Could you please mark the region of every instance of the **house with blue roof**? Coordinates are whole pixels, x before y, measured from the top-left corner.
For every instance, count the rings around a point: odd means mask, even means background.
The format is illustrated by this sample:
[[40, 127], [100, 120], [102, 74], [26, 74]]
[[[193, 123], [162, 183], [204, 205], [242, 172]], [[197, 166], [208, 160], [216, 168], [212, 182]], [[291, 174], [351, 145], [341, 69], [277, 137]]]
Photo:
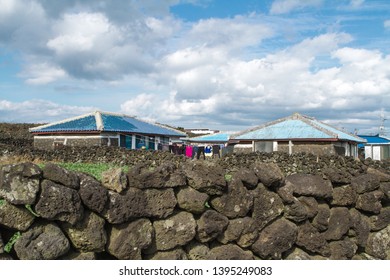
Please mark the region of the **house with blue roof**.
[[129, 149], [144, 149], [157, 150], [159, 146], [168, 144], [173, 141], [186, 136], [186, 134], [178, 130], [162, 125], [144, 121], [132, 116], [106, 112], [96, 111], [91, 113], [40, 126], [29, 129], [34, 137], [34, 147], [41, 149], [52, 149], [59, 146], [116, 146], [125, 147]]
[[390, 138], [384, 137], [386, 136], [381, 136], [379, 134], [375, 135], [359, 135], [359, 136], [367, 141], [366, 143], [358, 145], [360, 149], [364, 150], [364, 155], [365, 159], [370, 158], [374, 160], [382, 160], [389, 159], [390, 157]]
[[292, 115], [243, 131], [231, 136], [230, 142], [244, 144], [248, 145], [252, 151], [269, 152], [278, 151], [292, 153], [306, 152], [318, 155], [331, 155], [336, 154], [340, 155], [358, 157], [358, 143], [366, 143], [366, 140], [354, 135], [338, 129], [325, 123], [319, 121], [314, 118], [296, 113]]

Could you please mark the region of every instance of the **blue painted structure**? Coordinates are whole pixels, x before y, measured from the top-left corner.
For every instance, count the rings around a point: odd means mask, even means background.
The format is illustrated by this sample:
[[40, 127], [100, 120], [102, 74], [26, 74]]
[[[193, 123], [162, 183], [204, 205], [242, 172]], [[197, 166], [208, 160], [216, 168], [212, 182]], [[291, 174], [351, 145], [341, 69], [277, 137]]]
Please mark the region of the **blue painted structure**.
[[188, 142], [197, 143], [219, 143], [223, 144], [228, 142], [230, 138], [231, 133], [227, 133], [221, 132], [222, 133], [209, 134], [207, 135], [194, 137], [187, 139]]
[[341, 149], [345, 149], [345, 155], [357, 156], [357, 144], [366, 142], [366, 140], [354, 135], [338, 129], [327, 124], [319, 121], [314, 118], [296, 113], [288, 117], [279, 119], [238, 133], [231, 136], [230, 142], [242, 143], [246, 141], [246, 143], [252, 141], [252, 151], [277, 151], [281, 143], [289, 143], [288, 151], [292, 154], [294, 144], [301, 144], [300, 149], [304, 151], [303, 144], [310, 145], [317, 145], [319, 148], [321, 142], [324, 148], [326, 143], [333, 143], [338, 154]]
[[380, 136], [379, 134], [375, 135], [359, 135], [359, 136], [367, 141], [367, 143], [361, 144], [359, 144], [359, 148], [364, 150], [364, 154], [365, 158], [370, 158], [376, 160], [381, 160], [390, 158], [390, 139], [384, 136]]

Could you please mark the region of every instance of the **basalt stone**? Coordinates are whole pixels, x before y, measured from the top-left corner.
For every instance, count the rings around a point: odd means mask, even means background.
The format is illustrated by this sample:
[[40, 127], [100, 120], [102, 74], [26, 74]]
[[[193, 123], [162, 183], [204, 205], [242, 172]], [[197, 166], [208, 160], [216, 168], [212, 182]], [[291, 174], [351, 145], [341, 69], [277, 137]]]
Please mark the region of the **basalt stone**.
[[285, 259], [288, 260], [311, 260], [313, 259], [308, 253], [301, 249], [297, 247], [295, 247], [294, 250], [293, 250], [287, 255]]
[[308, 197], [302, 196], [298, 198], [299, 202], [300, 202], [306, 207], [307, 211], [307, 216], [309, 219], [313, 218], [317, 215], [318, 211], [318, 203], [315, 198], [311, 197]]
[[4, 252], [4, 244], [2, 239], [1, 232], [0, 233], [0, 254], [3, 254]]
[[382, 208], [381, 200], [384, 195], [382, 191], [376, 190], [377, 191], [367, 192], [362, 194], [358, 196], [356, 204], [357, 209], [376, 214], [379, 214]]
[[328, 180], [324, 180], [321, 176], [317, 175], [303, 174], [294, 174], [287, 177], [286, 180], [290, 182], [294, 187], [293, 193], [302, 196], [310, 196], [318, 198], [331, 198], [332, 196], [333, 188], [331, 182]]
[[211, 206], [217, 211], [229, 218], [233, 218], [242, 217], [246, 216], [248, 212], [252, 209], [253, 203], [253, 197], [251, 193], [245, 188], [241, 180], [234, 179], [229, 183], [227, 193], [215, 198], [211, 200]]
[[330, 259], [335, 260], [342, 260], [351, 259], [355, 254], [357, 250], [357, 245], [348, 238], [346, 238], [343, 240], [330, 242], [329, 247], [330, 245], [330, 250], [331, 254]]
[[329, 180], [334, 184], [338, 185], [339, 184], [350, 184], [351, 182], [352, 177], [351, 174], [350, 174], [344, 170], [336, 168], [326, 168], [324, 171], [324, 173]]
[[254, 170], [257, 176], [261, 183], [262, 183], [267, 187], [278, 187], [284, 184], [285, 179], [284, 175], [280, 169], [279, 166], [274, 163], [267, 163], [259, 162], [254, 165]]
[[77, 189], [79, 188], [80, 181], [76, 173], [72, 171], [70, 171], [64, 168], [52, 163], [46, 163], [43, 169], [43, 177], [48, 180], [58, 183], [70, 188]]
[[220, 243], [225, 244], [230, 243], [237, 240], [241, 235], [243, 231], [244, 227], [245, 218], [239, 218], [230, 220], [229, 219], [229, 223], [225, 231], [220, 235], [217, 238]]
[[205, 244], [200, 243], [196, 241], [193, 241], [187, 245], [186, 248], [188, 259], [193, 260], [206, 260], [210, 259], [210, 256], [209, 255], [210, 251], [209, 247]]
[[215, 260], [253, 260], [254, 258], [253, 254], [251, 251], [247, 251], [234, 244], [226, 244], [228, 245], [223, 245], [217, 246], [211, 249], [209, 255], [210, 259]]
[[164, 251], [172, 249], [176, 247], [185, 245], [191, 241], [195, 237], [196, 231], [196, 222], [191, 213], [185, 212], [180, 212], [164, 220], [159, 220], [154, 222], [153, 226], [155, 230], [156, 247], [158, 251]]
[[259, 237], [255, 243], [251, 247], [253, 252], [260, 257], [264, 259], [281, 259], [283, 253], [291, 248], [297, 239], [298, 230], [297, 226], [293, 223], [283, 218], [282, 218], [274, 222], [269, 225], [260, 232]]
[[147, 259], [154, 260], [188, 260], [187, 254], [186, 253], [183, 249], [179, 248], [174, 249], [169, 251], [156, 252], [153, 256]]
[[259, 231], [264, 228], [267, 224], [278, 217], [283, 213], [284, 207], [283, 203], [280, 197], [275, 193], [268, 190], [261, 184], [259, 184], [256, 190], [254, 201], [252, 217], [256, 221]]
[[106, 232], [104, 228], [105, 220], [96, 214], [89, 211], [85, 211], [83, 219], [75, 225], [71, 226], [70, 224], [65, 223], [61, 226], [75, 248], [82, 252], [100, 252], [104, 251], [107, 240], [107, 236]]
[[294, 198], [293, 193], [294, 187], [291, 182], [286, 181], [284, 185], [276, 189], [277, 194], [280, 196], [284, 203], [289, 204], [293, 203], [295, 200], [295, 196]]
[[93, 211], [98, 213], [102, 213], [108, 199], [108, 190], [101, 185], [97, 180], [92, 177], [88, 175], [79, 173], [80, 183], [80, 188], [78, 192], [83, 203], [86, 207]]
[[196, 237], [199, 241], [203, 243], [211, 241], [215, 239], [224, 232], [227, 227], [229, 223], [228, 218], [219, 213], [214, 210], [207, 210], [200, 218], [197, 222], [197, 233]]
[[369, 235], [366, 248], [366, 253], [367, 253], [375, 258], [379, 259], [390, 260], [390, 225], [388, 225], [388, 226], [380, 231], [371, 233]]
[[173, 189], [148, 189], [144, 191], [146, 201], [146, 205], [145, 210], [146, 217], [159, 218], [165, 218], [172, 214], [177, 203], [177, 201]]
[[199, 214], [203, 213], [206, 209], [206, 204], [209, 198], [209, 196], [205, 193], [200, 192], [190, 187], [185, 187], [187, 188], [180, 189], [177, 194], [177, 201], [179, 208], [195, 214]]
[[324, 234], [326, 240], [339, 240], [341, 239], [343, 235], [347, 233], [351, 226], [351, 217], [349, 213], [348, 208], [342, 207], [337, 207], [330, 209], [330, 213], [329, 224], [327, 231]]
[[390, 224], [390, 207], [384, 207], [386, 208], [382, 208], [380, 212], [377, 216], [371, 216], [370, 219], [371, 230], [374, 231], [378, 231], [385, 228], [386, 227]]
[[41, 188], [42, 190], [38, 202], [35, 207], [37, 214], [46, 219], [53, 220], [57, 220], [67, 222], [74, 225], [82, 219], [84, 209], [77, 191], [73, 189], [60, 185], [48, 180], [43, 180]]
[[384, 183], [380, 183], [380, 190], [384, 193], [383, 202], [388, 203], [390, 202], [390, 182], [382, 182]]
[[17, 230], [22, 231], [26, 231], [32, 224], [34, 222], [35, 216], [31, 213], [25, 208], [20, 206], [16, 206], [11, 204], [5, 200], [0, 203], [0, 224], [8, 228]]
[[185, 174], [186, 174], [189, 186], [201, 192], [207, 193], [209, 195], [222, 195], [226, 191], [227, 187], [223, 169], [218, 165], [212, 162], [204, 161], [195, 161], [186, 164], [183, 168]]
[[181, 170], [177, 169], [176, 165], [172, 162], [164, 162], [155, 168], [151, 168], [150, 165], [144, 163], [136, 166], [128, 172], [129, 186], [144, 189], [151, 188], [155, 188], [178, 187], [186, 185], [186, 179], [185, 175]]
[[318, 207], [318, 212], [316, 216], [314, 218], [312, 223], [314, 227], [315, 227], [321, 232], [322, 232], [328, 229], [329, 224], [330, 210], [329, 206], [326, 204], [319, 204]]
[[111, 224], [119, 224], [124, 223], [130, 220], [130, 219], [134, 219], [147, 216], [146, 213], [146, 208], [147, 204], [145, 195], [143, 191], [135, 188], [130, 188], [123, 194], [119, 194], [115, 192], [111, 191], [108, 192], [108, 199], [107, 204], [102, 213], [103, 217]]
[[369, 167], [367, 170], [367, 173], [376, 176], [379, 180], [381, 182], [390, 182], [390, 176], [389, 171], [385, 170], [380, 170], [373, 168]]
[[295, 222], [301, 222], [307, 219], [308, 217], [308, 213], [307, 209], [299, 200], [295, 198], [295, 201], [291, 204], [289, 204], [285, 206], [284, 215], [285, 218]]
[[249, 217], [245, 217], [243, 223], [244, 226], [241, 234], [239, 238], [236, 242], [241, 248], [246, 248], [252, 245], [257, 239], [259, 235], [258, 229], [255, 220]]
[[380, 184], [378, 177], [372, 174], [362, 174], [352, 179], [352, 185], [356, 190], [358, 194], [362, 194], [364, 193], [373, 191], [379, 188]]
[[333, 189], [333, 197], [331, 203], [331, 205], [336, 206], [351, 206], [355, 204], [357, 199], [357, 195], [355, 187], [351, 185], [344, 185], [346, 186], [337, 187]]
[[367, 241], [370, 231], [370, 226], [369, 219], [367, 216], [363, 215], [357, 210], [353, 208], [349, 210], [351, 218], [351, 229], [349, 233], [349, 235], [355, 239], [358, 246], [364, 248], [366, 245]]
[[254, 170], [249, 169], [245, 168], [240, 168], [234, 175], [235, 178], [239, 180], [241, 180], [245, 187], [249, 189], [253, 189], [256, 188], [259, 180]]
[[7, 260], [13, 260], [12, 256], [6, 253], [0, 253], [0, 261]]
[[121, 168], [117, 168], [113, 169], [110, 169], [102, 173], [102, 179], [101, 181], [103, 186], [109, 190], [116, 191], [114, 192], [120, 193], [125, 190], [128, 186], [128, 180], [126, 175], [122, 170]]
[[19, 259], [24, 260], [53, 260], [58, 258], [65, 254], [69, 251], [70, 247], [69, 241], [62, 232], [59, 227], [54, 224], [39, 224], [31, 227], [28, 231], [24, 232], [21, 236], [16, 242], [14, 246], [15, 251]]
[[24, 164], [10, 165], [6, 165], [1, 167], [0, 172], [0, 197], [2, 197], [12, 204], [17, 205], [34, 204], [36, 201], [36, 197], [40, 190], [40, 180], [42, 173], [41, 169], [37, 165], [30, 163], [22, 163]]
[[141, 252], [145, 249], [151, 245], [154, 234], [154, 230], [151, 222], [147, 219], [142, 218], [131, 222], [112, 226], [111, 231], [110, 229], [107, 245], [107, 251], [112, 255], [120, 259], [142, 260]]
[[72, 251], [65, 255], [66, 256], [61, 257], [61, 260], [97, 260], [96, 253], [92, 252], [76, 252]]
[[314, 253], [318, 253], [322, 255], [323, 256], [328, 256], [330, 255], [328, 243], [324, 237], [324, 234], [317, 232], [319, 231], [308, 222], [307, 222], [298, 227], [298, 234], [296, 244], [301, 247], [310, 252]]

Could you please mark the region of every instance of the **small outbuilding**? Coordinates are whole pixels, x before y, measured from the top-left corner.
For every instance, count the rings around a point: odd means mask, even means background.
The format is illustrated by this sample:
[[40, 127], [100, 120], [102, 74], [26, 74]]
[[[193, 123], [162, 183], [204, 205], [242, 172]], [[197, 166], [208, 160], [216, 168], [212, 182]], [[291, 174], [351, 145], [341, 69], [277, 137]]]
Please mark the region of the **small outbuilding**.
[[314, 118], [295, 113], [293, 115], [283, 118], [243, 131], [231, 136], [230, 142], [250, 145], [251, 151], [269, 152], [278, 151], [292, 153], [306, 152], [318, 155], [340, 155], [358, 157], [358, 143], [366, 143], [366, 140], [354, 135], [338, 129], [327, 124], [319, 121]]
[[381, 136], [379, 134], [375, 135], [359, 135], [359, 136], [367, 141], [367, 143], [361, 144], [360, 143], [359, 148], [364, 149], [364, 155], [365, 159], [370, 158], [374, 160], [382, 160], [389, 159], [390, 157], [390, 138], [384, 137], [386, 136]]
[[40, 149], [54, 149], [60, 146], [116, 146], [125, 147], [129, 149], [142, 149], [157, 150], [163, 146], [187, 136], [184, 132], [162, 125], [144, 121], [132, 116], [106, 112], [96, 111], [91, 113], [32, 128], [30, 130], [34, 137], [34, 147]]

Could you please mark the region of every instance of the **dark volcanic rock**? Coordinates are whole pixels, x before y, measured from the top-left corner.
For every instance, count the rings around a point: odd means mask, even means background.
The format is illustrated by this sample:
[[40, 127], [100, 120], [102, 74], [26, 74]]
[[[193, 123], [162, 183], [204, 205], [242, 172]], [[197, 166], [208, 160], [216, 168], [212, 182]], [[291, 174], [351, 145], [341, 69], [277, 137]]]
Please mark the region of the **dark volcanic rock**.
[[253, 203], [253, 197], [251, 193], [246, 189], [241, 181], [236, 179], [234, 179], [229, 183], [227, 193], [215, 198], [211, 200], [211, 205], [215, 210], [229, 218], [233, 218], [242, 217], [246, 216], [248, 212], [252, 209]]
[[265, 228], [261, 231], [258, 239], [251, 247], [253, 252], [262, 258], [281, 259], [282, 253], [290, 249], [297, 240], [298, 229], [295, 224], [287, 220], [282, 218], [274, 222]]
[[330, 209], [328, 205], [326, 204], [319, 204], [318, 207], [318, 212], [316, 216], [314, 217], [313, 222], [313, 226], [317, 228], [320, 232], [324, 231], [328, 229], [330, 213]]
[[355, 254], [357, 250], [357, 247], [350, 239], [346, 238], [343, 240], [330, 242], [330, 248], [331, 254], [330, 259], [335, 260], [342, 260], [351, 259]]
[[186, 174], [189, 186], [201, 192], [204, 192], [210, 195], [221, 195], [225, 191], [227, 187], [223, 169], [219, 166], [211, 162], [203, 161], [195, 161], [186, 164], [183, 169], [185, 174]]
[[157, 252], [152, 256], [149, 258], [147, 259], [154, 260], [188, 260], [187, 254], [186, 253], [183, 249], [179, 248], [177, 248], [169, 251]]
[[386, 227], [390, 224], [390, 207], [384, 207], [386, 208], [382, 208], [380, 212], [377, 216], [371, 216], [370, 218], [371, 230], [374, 231], [378, 231]]
[[199, 214], [203, 213], [206, 209], [206, 204], [209, 198], [209, 196], [205, 193], [200, 192], [190, 187], [185, 187], [187, 188], [180, 189], [177, 194], [177, 198], [178, 206], [182, 209], [195, 214]]
[[107, 240], [107, 236], [106, 232], [104, 228], [105, 220], [96, 214], [87, 210], [84, 214], [83, 219], [74, 226], [67, 223], [65, 223], [61, 226], [75, 248], [82, 252], [100, 252], [104, 251]]
[[59, 166], [52, 163], [46, 163], [43, 169], [43, 177], [48, 180], [58, 183], [70, 188], [77, 189], [79, 188], [79, 179], [76, 173], [77, 172], [70, 171], [64, 168]]
[[289, 204], [285, 206], [284, 215], [285, 218], [291, 220], [295, 222], [301, 222], [307, 219], [308, 217], [308, 211], [304, 204], [299, 201], [299, 200], [295, 198], [295, 201], [291, 204]]
[[152, 224], [148, 219], [139, 219], [132, 222], [119, 225], [112, 226], [111, 230], [109, 233], [109, 237], [107, 245], [107, 251], [111, 254], [119, 259], [141, 260], [141, 255], [142, 251], [150, 246], [152, 242], [154, 231]]
[[197, 234], [196, 236], [199, 241], [203, 243], [211, 241], [215, 239], [224, 232], [227, 227], [229, 223], [228, 218], [217, 212], [213, 210], [209, 210], [202, 214], [202, 215], [197, 222]]
[[305, 196], [312, 196], [318, 198], [331, 198], [332, 196], [333, 188], [331, 183], [329, 180], [325, 180], [320, 176], [316, 175], [298, 174], [294, 174], [287, 177], [286, 180], [292, 183], [294, 187], [294, 194]]
[[156, 249], [160, 251], [170, 250], [176, 247], [185, 245], [191, 241], [195, 237], [196, 231], [196, 222], [191, 213], [186, 212], [182, 211], [164, 220], [155, 221], [153, 224], [155, 231], [156, 245]]
[[209, 258], [213, 260], [253, 260], [254, 258], [253, 253], [250, 251], [246, 251], [239, 247], [239, 246], [232, 244], [228, 244], [226, 245], [222, 245], [212, 248], [209, 253]]
[[352, 179], [352, 186], [356, 188], [357, 193], [361, 194], [375, 190], [379, 188], [380, 184], [378, 177], [372, 174], [362, 174]]
[[13, 229], [22, 231], [26, 231], [30, 226], [34, 222], [35, 216], [29, 212], [26, 208], [20, 206], [16, 206], [11, 204], [4, 200], [0, 205], [0, 225]]
[[337, 187], [333, 189], [333, 198], [331, 202], [331, 205], [338, 206], [351, 206], [355, 204], [357, 199], [357, 195], [355, 187], [351, 185], [344, 185], [346, 186]]
[[326, 176], [332, 183], [337, 185], [342, 184], [349, 184], [351, 183], [352, 175], [345, 171], [347, 170], [336, 168], [327, 168], [323, 171]]
[[249, 169], [245, 168], [241, 168], [234, 174], [234, 178], [238, 180], [241, 180], [245, 187], [249, 189], [253, 189], [256, 188], [259, 180], [254, 170]]
[[196, 241], [193, 241], [186, 246], [187, 255], [190, 260], [206, 260], [210, 259], [209, 253], [210, 251], [209, 247], [205, 244], [200, 243]]
[[297, 199], [306, 207], [307, 211], [307, 215], [309, 219], [313, 218], [317, 215], [318, 211], [318, 203], [315, 198], [311, 197], [308, 197], [302, 196]]
[[102, 173], [102, 179], [101, 181], [103, 186], [108, 189], [116, 192], [120, 193], [125, 190], [128, 186], [128, 179], [125, 173], [123, 172], [121, 168], [116, 168], [114, 169], [110, 169]]
[[257, 176], [261, 183], [262, 183], [267, 187], [278, 187], [284, 184], [285, 179], [284, 175], [278, 166], [274, 163], [264, 163], [260, 162], [255, 164], [254, 169], [255, 172]]
[[21, 163], [23, 164], [11, 165], [6, 165], [1, 167], [0, 172], [0, 197], [2, 197], [12, 204], [17, 205], [34, 204], [36, 200], [36, 196], [40, 190], [40, 180], [42, 173], [41, 169], [37, 165], [30, 163]]
[[380, 189], [384, 194], [384, 199], [383, 197], [384, 202], [389, 203], [390, 201], [390, 182], [382, 182], [384, 183], [380, 183]]
[[78, 252], [70, 251], [69, 253], [65, 255], [60, 258], [62, 260], [96, 260], [96, 253], [92, 252]]
[[43, 225], [36, 225], [31, 228], [26, 232], [22, 233], [21, 237], [15, 242], [14, 248], [18, 257], [23, 260], [52, 260], [56, 259], [65, 254], [69, 251], [70, 245], [68, 240], [62, 232], [59, 227], [54, 224], [45, 224]]
[[362, 194], [358, 196], [356, 204], [356, 208], [363, 211], [370, 212], [375, 214], [379, 214], [379, 211], [380, 213], [382, 207], [381, 200], [384, 195], [382, 191], [376, 190], [377, 191], [367, 192]]
[[313, 253], [318, 253], [322, 255], [323, 256], [330, 256], [328, 243], [327, 243], [325, 237], [324, 239], [324, 234], [319, 233], [317, 229], [312, 226], [309, 222], [306, 222], [306, 223], [298, 227], [298, 235], [296, 243], [298, 246], [302, 247], [306, 250]]
[[366, 252], [370, 255], [378, 259], [385, 259], [389, 260], [390, 258], [390, 225], [388, 225], [388, 226], [380, 231], [371, 233], [369, 235], [366, 248]]
[[148, 189], [144, 191], [145, 195], [146, 203], [145, 212], [147, 217], [159, 218], [163, 218], [167, 217], [172, 214], [177, 203], [177, 201], [173, 189]]
[[105, 206], [108, 199], [108, 190], [101, 185], [97, 180], [90, 176], [85, 174], [79, 173], [80, 181], [80, 188], [78, 192], [82, 201], [85, 206], [91, 210], [100, 214], [103, 210]]
[[77, 191], [73, 189], [57, 184], [47, 180], [43, 180], [41, 188], [42, 190], [38, 202], [35, 207], [37, 214], [44, 218], [51, 220], [57, 220], [67, 222], [73, 225], [82, 219], [83, 213], [83, 207], [79, 196]]
[[366, 216], [361, 214], [358, 210], [354, 209], [350, 209], [349, 211], [351, 216], [351, 230], [350, 235], [352, 235], [356, 240], [356, 244], [360, 247], [365, 247], [367, 242], [368, 237], [370, 232], [370, 225], [369, 220]]
[[351, 224], [351, 217], [349, 213], [348, 208], [342, 207], [338, 207], [330, 209], [330, 213], [329, 224], [327, 231], [324, 233], [326, 240], [340, 240], [344, 234], [346, 234], [350, 228]]
[[256, 222], [259, 230], [263, 229], [267, 224], [278, 217], [283, 213], [284, 207], [283, 203], [280, 197], [275, 193], [268, 190], [261, 184], [259, 184], [256, 190], [256, 194], [255, 194], [253, 210], [252, 217]]

